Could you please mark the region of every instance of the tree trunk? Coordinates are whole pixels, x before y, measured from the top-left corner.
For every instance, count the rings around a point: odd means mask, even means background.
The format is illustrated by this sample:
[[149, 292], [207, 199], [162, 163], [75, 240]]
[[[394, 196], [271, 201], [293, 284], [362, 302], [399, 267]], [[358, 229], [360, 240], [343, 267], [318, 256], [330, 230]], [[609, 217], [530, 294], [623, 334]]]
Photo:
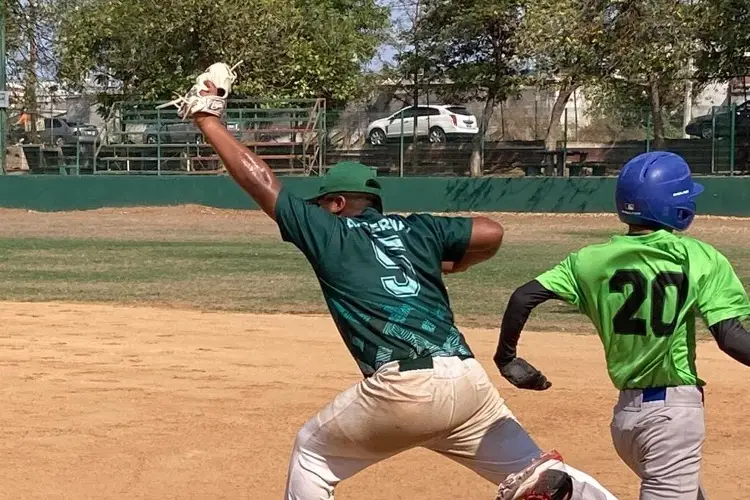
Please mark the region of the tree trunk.
[[651, 109], [652, 125], [654, 137], [652, 150], [663, 150], [664, 146], [664, 125], [661, 112], [660, 97], [658, 85], [658, 81], [656, 78], [652, 78], [650, 84]]
[[29, 0], [27, 6], [28, 11], [25, 37], [29, 47], [29, 53], [26, 62], [24, 88], [24, 105], [25, 111], [31, 116], [29, 133], [33, 140], [37, 141], [37, 121], [39, 118], [37, 94], [37, 68], [38, 52], [37, 35], [36, 31], [37, 27], [37, 9], [34, 0]]
[[496, 96], [493, 94], [489, 94], [485, 103], [479, 122], [479, 127], [478, 134], [474, 137], [472, 150], [469, 165], [471, 177], [482, 177], [482, 147], [485, 136], [489, 127], [489, 123], [495, 108], [496, 102]]
[[565, 83], [560, 89], [552, 110], [550, 121], [548, 125], [544, 142], [546, 150], [552, 150], [556, 149], [558, 141], [560, 137], [560, 121], [565, 109], [565, 107], [570, 97], [578, 86], [570, 83]]

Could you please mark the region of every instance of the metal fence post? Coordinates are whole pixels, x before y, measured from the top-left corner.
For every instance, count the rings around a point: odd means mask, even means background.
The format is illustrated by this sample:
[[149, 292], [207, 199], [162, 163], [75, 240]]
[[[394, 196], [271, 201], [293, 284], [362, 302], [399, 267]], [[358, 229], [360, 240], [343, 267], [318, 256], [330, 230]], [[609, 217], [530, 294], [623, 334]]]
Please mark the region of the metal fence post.
[[731, 114], [730, 123], [730, 176], [734, 176], [735, 160], [735, 150], [736, 140], [735, 136], [736, 130], [735, 126], [736, 118], [736, 104], [732, 103], [730, 105], [730, 116]]
[[[404, 114], [402, 110], [400, 121], [400, 155], [399, 174], [400, 178], [404, 176], [404, 118]], [[387, 141], [387, 133], [386, 135], [386, 143]]]
[[80, 175], [80, 136], [77, 136], [76, 151], [76, 175]]
[[161, 137], [162, 133], [161, 120], [161, 110], [157, 108], [157, 175], [161, 175]]
[[564, 109], [563, 117], [564, 121], [563, 128], [563, 151], [561, 169], [560, 176], [565, 177], [565, 169], [567, 164], [568, 138], [568, 112], [567, 105]]
[[713, 105], [711, 109], [712, 134], [711, 135], [711, 172], [713, 175], [716, 171], [716, 136], [715, 132], [716, 126], [716, 119], [715, 108]]
[[318, 176], [323, 175], [323, 169], [325, 165], [327, 156], [328, 133], [327, 124], [328, 126], [327, 107], [327, 101], [324, 99], [322, 102], [322, 137], [320, 143], [321, 144], [319, 156], [319, 163], [320, 167], [318, 170]]
[[652, 121], [652, 117], [650, 113], [647, 115], [646, 130], [646, 153], [650, 152], [651, 133]]
[[[0, 91], [4, 92], [6, 89], [6, 68], [5, 25], [5, 11], [7, 3], [6, 2], [0, 10]], [[7, 112], [6, 108], [0, 108], [0, 170], [4, 175], [6, 172], [6, 156]]]
[[481, 171], [484, 172], [485, 168], [486, 147], [486, 143], [488, 132], [486, 129], [485, 132], [481, 137], [480, 142], [480, 157]]

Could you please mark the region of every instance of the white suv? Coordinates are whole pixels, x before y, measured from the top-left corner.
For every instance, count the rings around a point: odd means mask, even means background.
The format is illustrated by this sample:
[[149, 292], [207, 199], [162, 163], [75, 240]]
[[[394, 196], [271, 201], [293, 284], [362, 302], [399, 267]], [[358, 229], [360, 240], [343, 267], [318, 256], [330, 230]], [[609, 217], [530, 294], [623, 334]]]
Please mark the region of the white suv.
[[476, 118], [464, 106], [444, 105], [418, 105], [404, 108], [389, 116], [370, 123], [366, 132], [366, 136], [369, 143], [376, 146], [385, 144], [389, 139], [400, 138], [403, 133], [404, 138], [413, 137], [415, 116], [417, 116], [417, 137], [428, 137], [431, 143], [445, 143], [448, 137], [469, 137], [478, 134], [478, 127]]

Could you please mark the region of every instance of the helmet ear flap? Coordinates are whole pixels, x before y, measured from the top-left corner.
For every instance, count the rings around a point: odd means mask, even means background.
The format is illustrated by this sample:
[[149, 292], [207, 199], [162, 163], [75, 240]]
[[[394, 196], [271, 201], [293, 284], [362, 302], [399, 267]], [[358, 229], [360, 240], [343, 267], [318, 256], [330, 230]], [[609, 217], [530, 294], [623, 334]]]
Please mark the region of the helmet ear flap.
[[682, 231], [686, 230], [691, 224], [695, 216], [695, 203], [691, 201], [688, 207], [676, 207], [676, 218], [675, 229]]

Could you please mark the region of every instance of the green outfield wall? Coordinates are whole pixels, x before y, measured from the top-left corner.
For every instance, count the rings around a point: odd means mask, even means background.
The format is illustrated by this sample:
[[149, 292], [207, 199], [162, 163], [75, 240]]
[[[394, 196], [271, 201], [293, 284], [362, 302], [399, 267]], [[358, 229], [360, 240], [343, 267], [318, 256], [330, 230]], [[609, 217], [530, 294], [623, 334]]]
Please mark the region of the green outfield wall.
[[[610, 212], [614, 210], [613, 194], [615, 178], [466, 178], [422, 177], [401, 178], [381, 177], [386, 211], [429, 211], [434, 212], [479, 211], [552, 212], [570, 213], [589, 212]], [[0, 176], [0, 207], [47, 211], [82, 210], [106, 207], [159, 206], [197, 204], [220, 208], [243, 209], [257, 209], [256, 205], [229, 177], [165, 176]], [[699, 198], [698, 209], [703, 214], [750, 216], [750, 177], [704, 177], [699, 179], [707, 191]], [[319, 184], [319, 178], [290, 177], [281, 179], [293, 192], [305, 196], [315, 192]]]

